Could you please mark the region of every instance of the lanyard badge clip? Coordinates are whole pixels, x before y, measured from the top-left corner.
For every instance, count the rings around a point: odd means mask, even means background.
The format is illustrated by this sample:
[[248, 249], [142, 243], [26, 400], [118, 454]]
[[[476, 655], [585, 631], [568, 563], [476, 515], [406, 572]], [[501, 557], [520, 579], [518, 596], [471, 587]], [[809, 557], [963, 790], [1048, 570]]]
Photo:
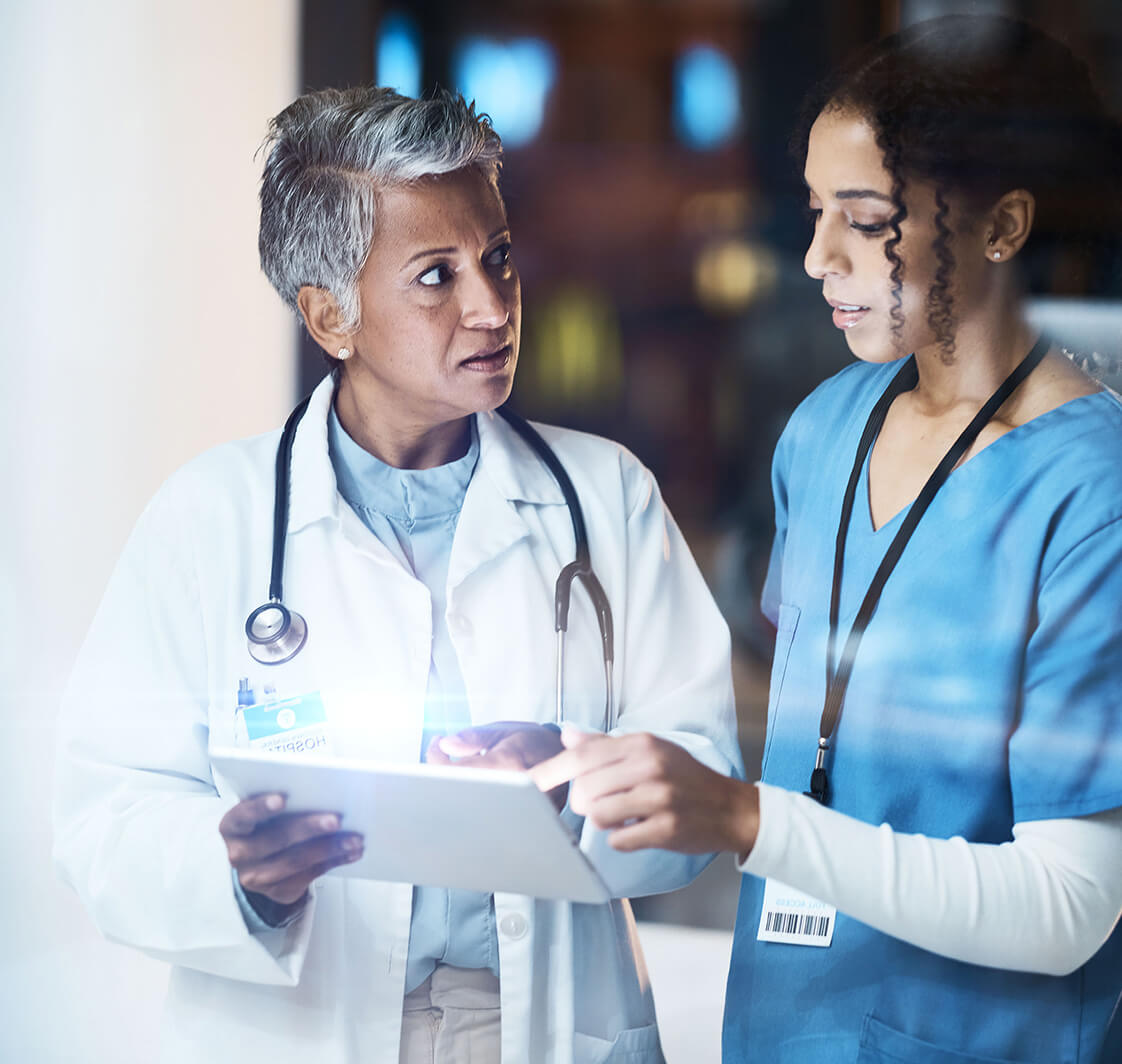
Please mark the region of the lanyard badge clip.
[[803, 793], [822, 804], [828, 804], [828, 776], [824, 766], [826, 754], [829, 748], [829, 741], [825, 738], [820, 738], [818, 744], [815, 765], [810, 778], [810, 789]]

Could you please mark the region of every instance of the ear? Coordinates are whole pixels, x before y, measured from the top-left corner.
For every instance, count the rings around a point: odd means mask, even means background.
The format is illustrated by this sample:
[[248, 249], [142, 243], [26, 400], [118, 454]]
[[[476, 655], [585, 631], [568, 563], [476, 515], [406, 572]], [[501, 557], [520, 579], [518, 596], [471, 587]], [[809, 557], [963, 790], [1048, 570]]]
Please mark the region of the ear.
[[340, 350], [352, 348], [351, 334], [341, 328], [343, 317], [336, 299], [327, 289], [306, 285], [300, 288], [297, 295], [297, 304], [309, 333], [318, 345], [332, 358], [338, 358]]
[[1031, 192], [1023, 189], [1017, 189], [1004, 194], [987, 214], [985, 221], [985, 255], [992, 261], [1000, 263], [1006, 261], [1016, 255], [1024, 245], [1031, 231], [1035, 215], [1035, 199]]

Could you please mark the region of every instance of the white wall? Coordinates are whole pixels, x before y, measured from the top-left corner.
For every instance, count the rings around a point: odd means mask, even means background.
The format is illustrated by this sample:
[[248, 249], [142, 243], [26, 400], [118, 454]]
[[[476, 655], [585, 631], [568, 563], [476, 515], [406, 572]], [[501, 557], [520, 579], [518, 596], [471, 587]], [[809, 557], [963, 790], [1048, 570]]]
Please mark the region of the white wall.
[[0, 307], [5, 334], [0, 375], [0, 744], [0, 1061], [151, 1061], [165, 968], [100, 940], [73, 897], [56, 882], [49, 860], [52, 729], [59, 691], [123, 540], [149, 494], [171, 470], [208, 445], [277, 425], [291, 404], [296, 384], [292, 320], [260, 274], [256, 257], [256, 152], [267, 121], [297, 94], [297, 0], [3, 0], [0, 7]]

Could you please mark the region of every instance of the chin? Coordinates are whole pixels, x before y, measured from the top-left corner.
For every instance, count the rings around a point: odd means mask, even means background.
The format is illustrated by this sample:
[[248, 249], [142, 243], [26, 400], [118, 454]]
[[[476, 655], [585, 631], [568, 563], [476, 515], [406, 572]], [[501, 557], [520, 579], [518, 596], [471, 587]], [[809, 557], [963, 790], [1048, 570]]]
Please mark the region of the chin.
[[909, 349], [895, 341], [891, 334], [873, 336], [860, 334], [859, 327], [845, 332], [845, 340], [852, 354], [861, 361], [872, 364], [883, 364], [900, 360], [910, 354]]
[[474, 413], [486, 413], [496, 409], [508, 400], [512, 392], [514, 380], [513, 368], [509, 374], [493, 377], [486, 382], [474, 402], [470, 404]]

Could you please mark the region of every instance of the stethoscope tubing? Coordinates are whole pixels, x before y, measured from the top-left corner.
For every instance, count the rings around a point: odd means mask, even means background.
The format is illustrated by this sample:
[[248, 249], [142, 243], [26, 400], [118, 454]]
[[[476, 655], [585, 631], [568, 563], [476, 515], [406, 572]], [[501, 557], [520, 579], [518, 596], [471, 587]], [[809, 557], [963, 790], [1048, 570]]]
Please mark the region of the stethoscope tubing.
[[269, 590], [269, 600], [280, 604], [283, 597], [282, 586], [285, 549], [290, 498], [290, 484], [291, 454], [297, 427], [306, 410], [311, 398], [310, 394], [297, 404], [286, 421], [278, 446], [276, 460], [271, 571]]
[[578, 576], [585, 585], [597, 616], [606, 681], [603, 726], [605, 731], [611, 731], [615, 726], [611, 678], [614, 661], [614, 627], [610, 602], [592, 567], [586, 527], [582, 508], [574, 485], [556, 454], [537, 430], [522, 417], [505, 405], [497, 411], [536, 453], [550, 471], [560, 488], [570, 515], [574, 537], [575, 560], [561, 569], [555, 587], [554, 622], [557, 635], [557, 668], [555, 722], [559, 725], [563, 718], [563, 679], [564, 643], [568, 625], [572, 581]]

